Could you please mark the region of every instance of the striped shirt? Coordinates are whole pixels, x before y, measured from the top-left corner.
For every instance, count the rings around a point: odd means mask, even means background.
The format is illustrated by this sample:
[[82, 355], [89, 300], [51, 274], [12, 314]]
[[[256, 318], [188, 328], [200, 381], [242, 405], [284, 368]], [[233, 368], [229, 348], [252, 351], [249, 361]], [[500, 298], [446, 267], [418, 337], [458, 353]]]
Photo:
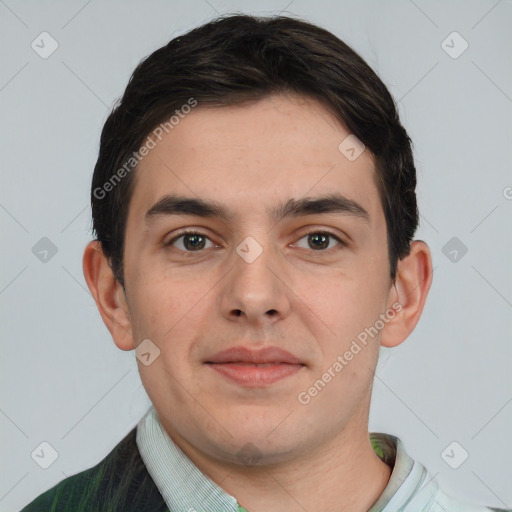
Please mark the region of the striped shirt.
[[[136, 440], [141, 456], [150, 474], [171, 512], [247, 512], [235, 499], [200, 471], [179, 447], [175, 444], [161, 425], [155, 410], [152, 406], [138, 424]], [[479, 505], [473, 505], [449, 496], [440, 490], [438, 484], [424, 466], [410, 457], [405, 451], [400, 439], [392, 435], [381, 433], [369, 433], [371, 443], [377, 455], [392, 468], [391, 477], [386, 487], [378, 499], [368, 512], [486, 512], [505, 509], [494, 509]]]

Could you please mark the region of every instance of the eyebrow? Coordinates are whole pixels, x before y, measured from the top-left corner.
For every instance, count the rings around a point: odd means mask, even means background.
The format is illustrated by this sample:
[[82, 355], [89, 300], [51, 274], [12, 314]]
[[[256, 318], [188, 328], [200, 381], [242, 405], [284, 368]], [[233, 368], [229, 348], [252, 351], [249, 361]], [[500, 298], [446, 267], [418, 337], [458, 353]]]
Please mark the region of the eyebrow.
[[[309, 197], [298, 199], [293, 198], [281, 203], [267, 212], [277, 222], [288, 217], [295, 217], [327, 213], [335, 213], [353, 216], [361, 219], [368, 223], [370, 222], [369, 215], [365, 208], [358, 203], [338, 193], [317, 197]], [[163, 215], [191, 215], [208, 218], [218, 218], [227, 222], [232, 221], [235, 217], [234, 213], [230, 212], [227, 208], [217, 201], [180, 196], [171, 194], [163, 196], [145, 213], [145, 224], [150, 224], [152, 220]]]

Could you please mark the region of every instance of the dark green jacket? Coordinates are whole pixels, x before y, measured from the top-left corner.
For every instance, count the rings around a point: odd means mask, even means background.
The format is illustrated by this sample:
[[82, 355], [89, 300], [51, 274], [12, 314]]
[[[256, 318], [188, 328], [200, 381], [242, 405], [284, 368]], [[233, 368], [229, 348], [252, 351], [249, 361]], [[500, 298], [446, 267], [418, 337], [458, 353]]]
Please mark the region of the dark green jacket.
[[95, 466], [65, 479], [49, 490], [44, 492], [20, 512], [170, 512], [150, 475], [140, 455], [136, 441], [136, 426], [106, 457]]

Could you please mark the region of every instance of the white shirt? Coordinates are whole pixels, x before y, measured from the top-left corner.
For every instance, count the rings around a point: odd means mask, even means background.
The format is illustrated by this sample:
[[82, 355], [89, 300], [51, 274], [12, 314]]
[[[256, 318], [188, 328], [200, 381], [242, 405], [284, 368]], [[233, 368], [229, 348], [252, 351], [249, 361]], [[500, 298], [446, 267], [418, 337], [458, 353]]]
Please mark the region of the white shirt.
[[[162, 426], [155, 410], [152, 406], [137, 426], [136, 440], [142, 459], [171, 512], [239, 512], [245, 510], [234, 497], [230, 495], [200, 471], [178, 446], [172, 440]], [[378, 456], [392, 468], [390, 480], [381, 495], [368, 512], [488, 512], [492, 510], [503, 510], [468, 503], [449, 496], [440, 490], [438, 484], [424, 466], [410, 457], [405, 451], [401, 441], [397, 437], [382, 433], [369, 433], [371, 443]]]

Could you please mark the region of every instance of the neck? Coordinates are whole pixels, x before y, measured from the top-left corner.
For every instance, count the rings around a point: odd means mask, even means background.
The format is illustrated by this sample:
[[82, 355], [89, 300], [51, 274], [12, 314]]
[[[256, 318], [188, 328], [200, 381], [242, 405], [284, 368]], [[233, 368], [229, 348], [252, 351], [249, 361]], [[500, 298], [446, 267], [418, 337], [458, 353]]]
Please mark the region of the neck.
[[230, 494], [236, 497], [239, 503], [251, 512], [275, 511], [300, 512], [312, 510], [330, 510], [338, 512], [367, 512], [380, 496], [388, 483], [392, 469], [376, 455], [367, 436], [356, 445], [352, 436], [349, 444], [343, 443], [327, 446], [306, 458], [277, 467], [258, 468], [254, 471], [232, 472], [222, 483], [216, 482]]
[[252, 466], [234, 465], [206, 457], [182, 439], [173, 438], [202, 472], [228, 493], [236, 498], [239, 504], [251, 512], [283, 511], [290, 512], [302, 512], [312, 510], [330, 510], [338, 512], [367, 512], [380, 496], [388, 483], [392, 469], [377, 456], [370, 442], [367, 428], [354, 429], [349, 427], [340, 434], [312, 450], [306, 455], [277, 464]]

